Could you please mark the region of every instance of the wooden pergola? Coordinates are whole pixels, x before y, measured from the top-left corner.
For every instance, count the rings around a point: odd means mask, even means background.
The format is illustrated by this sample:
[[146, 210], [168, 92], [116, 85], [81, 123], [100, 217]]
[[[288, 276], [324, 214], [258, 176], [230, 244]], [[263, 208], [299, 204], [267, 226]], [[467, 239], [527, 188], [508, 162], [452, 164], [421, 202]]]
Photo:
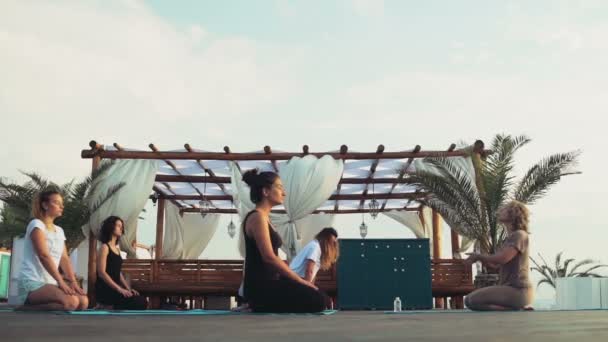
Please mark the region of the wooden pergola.
[[[273, 151], [269, 145], [259, 151], [243, 153], [235, 153], [227, 146], [220, 152], [212, 152], [196, 149], [187, 143], [182, 150], [160, 151], [154, 144], [149, 144], [149, 150], [138, 150], [123, 148], [120, 144], [103, 145], [91, 140], [90, 148], [81, 151], [82, 159], [92, 159], [93, 170], [99, 167], [101, 160], [134, 159], [158, 160], [162, 163], [156, 176], [154, 187], [151, 191], [151, 198], [157, 202], [156, 246], [155, 257], [162, 258], [165, 201], [170, 201], [178, 207], [181, 213], [201, 213], [201, 200], [209, 204], [205, 211], [209, 213], [231, 214], [236, 213], [231, 193], [230, 162], [242, 171], [255, 168], [265, 171], [278, 171], [282, 165], [294, 157], [302, 157], [309, 155], [320, 157], [327, 155], [344, 161], [344, 172], [332, 196], [313, 213], [342, 214], [370, 213], [369, 204], [371, 200], [378, 204], [377, 212], [396, 211], [418, 211], [423, 218], [420, 201], [428, 194], [406, 183], [407, 175], [415, 171], [413, 163], [416, 158], [437, 157], [458, 157], [469, 156], [468, 152], [451, 144], [446, 150], [423, 150], [419, 144], [407, 151], [386, 152], [384, 145], [379, 145], [374, 152], [351, 152], [345, 144], [339, 150], [324, 152], [311, 152], [307, 144], [298, 152]], [[95, 287], [96, 275], [96, 238], [90, 233], [89, 243], [88, 288], [91, 297]], [[441, 219], [437, 212], [433, 212], [433, 258], [441, 258]], [[484, 143], [478, 139], [474, 146], [474, 155], [480, 157], [491, 152], [484, 150]], [[451, 239], [452, 249], [457, 250], [459, 245], [458, 235], [452, 230]], [[274, 212], [285, 213], [284, 208], [278, 207]]]

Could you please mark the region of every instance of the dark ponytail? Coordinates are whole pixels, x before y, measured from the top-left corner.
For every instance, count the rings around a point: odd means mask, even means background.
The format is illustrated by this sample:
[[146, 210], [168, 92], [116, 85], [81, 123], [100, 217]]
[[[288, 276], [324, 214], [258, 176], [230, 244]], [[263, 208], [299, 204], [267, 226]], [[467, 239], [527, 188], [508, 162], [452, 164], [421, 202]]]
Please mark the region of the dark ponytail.
[[275, 172], [268, 172], [270, 171], [260, 173], [258, 169], [253, 169], [244, 173], [242, 179], [250, 188], [250, 198], [252, 202], [256, 204], [262, 201], [263, 197], [263, 188], [270, 188], [279, 177]]

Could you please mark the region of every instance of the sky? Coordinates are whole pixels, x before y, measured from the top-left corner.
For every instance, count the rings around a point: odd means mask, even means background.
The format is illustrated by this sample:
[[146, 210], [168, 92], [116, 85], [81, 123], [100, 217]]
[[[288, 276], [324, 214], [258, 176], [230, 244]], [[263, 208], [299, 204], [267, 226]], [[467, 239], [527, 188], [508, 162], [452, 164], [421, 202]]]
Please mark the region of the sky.
[[[80, 152], [93, 139], [101, 143], [144, 149], [152, 142], [161, 149], [182, 149], [184, 142], [201, 149], [220, 151], [226, 145], [239, 152], [259, 150], [266, 144], [281, 150], [298, 150], [307, 143], [313, 151], [337, 150], [344, 143], [352, 150], [373, 151], [382, 143], [388, 151], [408, 150], [419, 144], [427, 150], [444, 150], [453, 142], [483, 140], [488, 144], [496, 133], [528, 134], [534, 141], [518, 153], [516, 172], [520, 175], [532, 164], [549, 154], [581, 149], [583, 153], [578, 168], [583, 174], [566, 178], [531, 208], [532, 254], [540, 253], [551, 260], [559, 250], [576, 259], [591, 258], [608, 263], [606, 222], [600, 213], [606, 212], [608, 187], [604, 181], [608, 93], [608, 4], [604, 1], [396, 1], [346, 0], [324, 1], [159, 1], [116, 0], [98, 1], [54, 1], [2, 0], [0, 8], [0, 176], [22, 182], [19, 170], [38, 172], [60, 183], [87, 176], [91, 161], [80, 159]], [[226, 217], [203, 257], [235, 257], [235, 242], [225, 234]], [[405, 228], [385, 217], [367, 221], [371, 237], [413, 237]], [[348, 215], [335, 220], [342, 237], [356, 237], [361, 217]], [[154, 243], [152, 207], [138, 234], [142, 243]], [[553, 297], [553, 292], [541, 287], [537, 297]], [[449, 251], [447, 230], [444, 251]]]

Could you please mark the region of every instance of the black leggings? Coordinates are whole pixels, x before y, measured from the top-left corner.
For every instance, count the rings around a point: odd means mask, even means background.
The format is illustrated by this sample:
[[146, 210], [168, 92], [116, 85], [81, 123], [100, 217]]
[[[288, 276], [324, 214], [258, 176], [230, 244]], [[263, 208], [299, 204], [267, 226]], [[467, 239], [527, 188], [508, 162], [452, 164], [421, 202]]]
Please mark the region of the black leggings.
[[121, 295], [116, 293], [107, 297], [111, 297], [109, 298], [98, 299], [98, 302], [105, 305], [112, 305], [114, 310], [146, 310], [148, 305], [146, 298], [142, 296], [133, 296], [128, 298]]
[[308, 286], [286, 279], [281, 279], [266, 283], [264, 286], [250, 293], [248, 298], [249, 304], [254, 312], [294, 313], [310, 313], [319, 312], [329, 308], [330, 298], [320, 290], [316, 290]]

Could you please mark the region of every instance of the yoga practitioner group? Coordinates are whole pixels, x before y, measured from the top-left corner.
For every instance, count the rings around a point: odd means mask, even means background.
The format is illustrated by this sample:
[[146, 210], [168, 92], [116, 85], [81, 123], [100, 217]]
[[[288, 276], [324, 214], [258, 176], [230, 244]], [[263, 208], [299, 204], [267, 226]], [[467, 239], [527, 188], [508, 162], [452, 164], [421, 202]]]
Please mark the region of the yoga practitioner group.
[[[244, 303], [238, 309], [259, 312], [318, 312], [333, 308], [331, 299], [314, 285], [318, 269], [328, 270], [339, 258], [338, 237], [336, 230], [330, 227], [322, 229], [293, 259], [288, 266], [278, 255], [282, 240], [270, 221], [271, 208], [283, 204], [286, 194], [278, 174], [271, 172], [260, 172], [256, 169], [245, 172], [242, 180], [250, 186], [250, 197], [256, 208], [248, 213], [242, 224], [245, 252], [244, 276], [241, 297]], [[76, 280], [65, 245], [65, 236], [62, 228], [53, 223], [61, 216], [64, 208], [62, 196], [58, 191], [43, 191], [35, 197], [32, 207], [32, 219], [26, 229], [23, 260], [19, 275], [19, 298], [22, 304], [20, 310], [82, 310], [88, 308], [89, 303], [86, 295]], [[465, 304], [470, 310], [529, 310], [533, 295], [533, 289], [529, 280], [529, 266], [528, 209], [521, 203], [513, 201], [501, 208], [497, 219], [508, 229], [508, 235], [501, 249], [494, 255], [471, 254], [465, 262], [470, 265], [477, 262], [500, 269], [500, 284], [476, 290], [466, 297]], [[135, 310], [147, 309], [148, 301], [132, 288], [121, 272], [122, 262], [118, 242], [124, 231], [124, 221], [118, 217], [110, 216], [102, 224], [99, 237], [102, 244], [98, 251], [97, 264], [96, 300], [98, 309]]]

